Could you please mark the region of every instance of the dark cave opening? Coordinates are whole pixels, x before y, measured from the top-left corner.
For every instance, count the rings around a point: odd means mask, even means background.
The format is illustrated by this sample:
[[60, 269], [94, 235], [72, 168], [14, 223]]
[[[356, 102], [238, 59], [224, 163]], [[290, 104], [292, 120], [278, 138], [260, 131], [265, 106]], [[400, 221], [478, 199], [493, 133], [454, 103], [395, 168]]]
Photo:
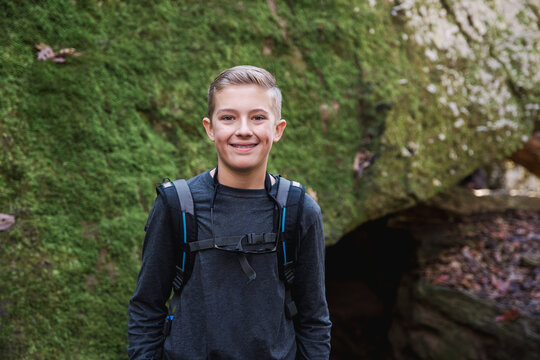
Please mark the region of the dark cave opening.
[[415, 241], [409, 233], [404, 230], [389, 228], [387, 224], [389, 217], [385, 217], [364, 224], [345, 236], [335, 245], [327, 248], [326, 259], [326, 275], [327, 297], [333, 326], [332, 331], [332, 352], [331, 359], [379, 359], [390, 360], [394, 358], [388, 334], [392, 322], [393, 310], [397, 295], [398, 287], [403, 274], [412, 270], [416, 267]]

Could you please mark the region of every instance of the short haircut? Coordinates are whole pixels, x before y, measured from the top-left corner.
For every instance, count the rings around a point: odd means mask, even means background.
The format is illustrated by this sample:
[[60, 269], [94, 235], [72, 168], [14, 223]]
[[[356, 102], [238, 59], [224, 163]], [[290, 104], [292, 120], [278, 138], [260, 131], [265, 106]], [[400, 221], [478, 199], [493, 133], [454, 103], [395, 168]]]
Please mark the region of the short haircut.
[[208, 118], [212, 121], [212, 116], [215, 109], [215, 95], [221, 90], [228, 86], [241, 85], [257, 85], [268, 90], [272, 99], [272, 107], [277, 121], [281, 119], [281, 109], [282, 97], [280, 89], [277, 87], [275, 78], [271, 73], [264, 69], [253, 66], [245, 65], [233, 67], [224, 71], [214, 79], [208, 90]]

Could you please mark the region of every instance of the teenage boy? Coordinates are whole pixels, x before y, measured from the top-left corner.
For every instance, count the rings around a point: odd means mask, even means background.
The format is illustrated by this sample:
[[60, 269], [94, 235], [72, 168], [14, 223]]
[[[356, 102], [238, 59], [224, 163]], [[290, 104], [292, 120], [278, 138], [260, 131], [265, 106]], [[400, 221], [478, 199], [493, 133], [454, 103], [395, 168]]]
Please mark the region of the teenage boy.
[[[292, 319], [285, 314], [286, 291], [284, 283], [279, 276], [275, 246], [259, 253], [240, 254], [216, 248], [196, 252], [190, 279], [182, 290], [169, 334], [163, 342], [163, 327], [176, 266], [180, 260], [178, 240], [174, 235], [171, 216], [161, 195], [157, 197], [147, 222], [142, 262], [136, 289], [129, 306], [129, 354], [131, 359], [152, 359], [162, 357], [168, 359], [328, 359], [330, 351], [330, 323], [324, 284], [324, 236], [320, 209], [315, 200], [306, 194], [299, 226], [294, 285], [292, 291], [298, 314]], [[199, 240], [235, 236], [241, 234], [261, 234], [275, 231], [275, 199], [280, 177], [266, 173], [268, 157], [273, 143], [279, 141], [286, 126], [285, 120], [281, 119], [281, 94], [272, 75], [264, 69], [251, 66], [237, 66], [223, 72], [211, 84], [208, 93], [208, 116], [202, 121], [210, 141], [215, 143], [218, 158], [217, 167], [188, 180], [195, 208]]]

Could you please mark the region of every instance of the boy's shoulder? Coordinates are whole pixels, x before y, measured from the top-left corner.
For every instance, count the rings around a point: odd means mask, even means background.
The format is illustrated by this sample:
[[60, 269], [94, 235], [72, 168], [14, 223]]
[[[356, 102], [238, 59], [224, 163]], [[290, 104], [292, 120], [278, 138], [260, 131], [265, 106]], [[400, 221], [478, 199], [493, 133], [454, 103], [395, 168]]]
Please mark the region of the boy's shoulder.
[[212, 170], [207, 170], [191, 178], [186, 180], [190, 186], [198, 184], [211, 184], [211, 178], [210, 171]]
[[306, 213], [312, 216], [319, 215], [321, 214], [321, 209], [319, 205], [315, 199], [310, 195], [306, 192], [304, 199], [304, 213]]
[[193, 194], [203, 194], [213, 190], [213, 185], [212, 178], [210, 174], [211, 170], [207, 170], [189, 179], [186, 179], [190, 189]]

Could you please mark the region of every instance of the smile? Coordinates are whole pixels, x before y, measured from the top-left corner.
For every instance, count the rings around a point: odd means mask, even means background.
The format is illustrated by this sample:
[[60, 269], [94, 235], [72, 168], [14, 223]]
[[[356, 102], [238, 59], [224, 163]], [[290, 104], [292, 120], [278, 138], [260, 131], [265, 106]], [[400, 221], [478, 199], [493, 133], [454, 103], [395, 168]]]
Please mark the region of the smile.
[[244, 145], [236, 144], [232, 144], [230, 145], [236, 148], [243, 149], [252, 148], [256, 146], [258, 144], [250, 144]]

